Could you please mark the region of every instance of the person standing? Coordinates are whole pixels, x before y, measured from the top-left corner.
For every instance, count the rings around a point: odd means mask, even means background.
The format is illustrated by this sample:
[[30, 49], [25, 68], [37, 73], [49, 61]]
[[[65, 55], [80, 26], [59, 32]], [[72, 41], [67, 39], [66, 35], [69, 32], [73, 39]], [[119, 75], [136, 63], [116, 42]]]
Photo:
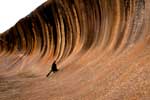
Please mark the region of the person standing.
[[49, 72], [46, 76], [48, 77], [51, 73], [52, 71], [54, 73], [58, 71], [57, 64], [56, 66], [56, 61], [54, 61], [52, 65], [51, 70]]

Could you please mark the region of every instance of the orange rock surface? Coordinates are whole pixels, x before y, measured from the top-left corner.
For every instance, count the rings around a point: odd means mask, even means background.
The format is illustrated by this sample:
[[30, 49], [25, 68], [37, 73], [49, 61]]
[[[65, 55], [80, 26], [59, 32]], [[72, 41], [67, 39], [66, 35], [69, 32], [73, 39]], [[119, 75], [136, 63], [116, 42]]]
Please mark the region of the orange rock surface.
[[[0, 100], [150, 100], [150, 0], [48, 0], [29, 15], [22, 19], [14, 26], [0, 35]], [[56, 60], [59, 70], [56, 74], [51, 74], [47, 79], [46, 75], [49, 71], [54, 60]]]

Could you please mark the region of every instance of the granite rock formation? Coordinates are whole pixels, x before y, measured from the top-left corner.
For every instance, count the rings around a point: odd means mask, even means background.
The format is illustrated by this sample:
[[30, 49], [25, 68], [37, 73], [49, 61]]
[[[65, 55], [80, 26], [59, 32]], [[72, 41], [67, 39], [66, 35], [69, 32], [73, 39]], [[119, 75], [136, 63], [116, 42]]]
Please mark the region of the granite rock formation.
[[[48, 0], [29, 15], [19, 21], [11, 28], [0, 35], [0, 100], [150, 100], [150, 27], [150, 0]], [[50, 78], [45, 78], [54, 60], [57, 61], [59, 72], [50, 76]]]

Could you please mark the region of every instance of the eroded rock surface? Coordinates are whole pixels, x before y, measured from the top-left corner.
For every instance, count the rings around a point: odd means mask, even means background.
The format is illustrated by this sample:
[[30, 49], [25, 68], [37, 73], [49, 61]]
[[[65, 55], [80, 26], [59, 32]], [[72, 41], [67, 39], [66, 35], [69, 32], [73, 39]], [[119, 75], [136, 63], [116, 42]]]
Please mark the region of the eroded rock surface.
[[[48, 0], [29, 15], [22, 19], [14, 26], [2, 34], [0, 36], [0, 99], [3, 100], [150, 100], [150, 27], [150, 0]], [[46, 76], [54, 60], [56, 60], [58, 65], [59, 71], [48, 78]]]

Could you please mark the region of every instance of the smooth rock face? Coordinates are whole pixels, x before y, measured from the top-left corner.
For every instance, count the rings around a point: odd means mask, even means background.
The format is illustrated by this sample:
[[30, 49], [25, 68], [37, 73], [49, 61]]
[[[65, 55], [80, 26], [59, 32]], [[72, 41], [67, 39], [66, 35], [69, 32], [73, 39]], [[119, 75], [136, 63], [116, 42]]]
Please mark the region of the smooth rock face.
[[[150, 0], [49, 0], [34, 11], [29, 15], [22, 19], [13, 27], [2, 34], [0, 34], [0, 100], [150, 100]], [[51, 75], [47, 79], [46, 75], [49, 71], [50, 67], [55, 59], [59, 69], [57, 73]]]

